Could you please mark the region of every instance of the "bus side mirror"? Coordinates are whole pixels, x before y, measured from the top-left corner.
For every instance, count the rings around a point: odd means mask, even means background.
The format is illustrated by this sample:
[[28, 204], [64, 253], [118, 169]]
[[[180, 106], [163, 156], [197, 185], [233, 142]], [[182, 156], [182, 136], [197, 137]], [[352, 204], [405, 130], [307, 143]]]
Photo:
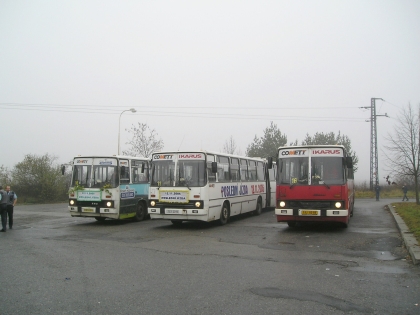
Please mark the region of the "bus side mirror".
[[352, 157], [346, 157], [345, 163], [346, 161], [347, 168], [353, 168], [353, 164]]
[[272, 169], [273, 165], [273, 158], [272, 157], [268, 157], [267, 161], [268, 159], [268, 166], [267, 164], [268, 169]]
[[63, 176], [65, 173], [65, 168], [66, 170], [65, 165], [62, 165], [61, 168], [61, 172]]
[[217, 173], [217, 162], [212, 162], [211, 165], [211, 169], [212, 173]]

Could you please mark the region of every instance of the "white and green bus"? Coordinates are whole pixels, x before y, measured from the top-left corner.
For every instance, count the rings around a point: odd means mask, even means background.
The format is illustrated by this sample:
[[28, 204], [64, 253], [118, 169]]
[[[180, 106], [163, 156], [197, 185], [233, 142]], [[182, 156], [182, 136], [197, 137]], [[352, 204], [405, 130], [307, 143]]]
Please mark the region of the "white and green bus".
[[171, 220], [173, 224], [179, 224], [185, 221], [212, 221], [219, 220], [220, 224], [226, 224], [230, 217], [249, 212], [260, 214], [263, 208], [275, 207], [275, 193], [276, 185], [274, 168], [269, 170], [267, 161], [263, 159], [239, 156], [221, 153], [202, 151], [184, 151], [182, 152], [160, 152], [152, 154], [151, 167], [151, 180], [149, 192], [149, 214], [152, 219], [162, 219]]
[[116, 155], [118, 156], [78, 156], [74, 158], [72, 168], [72, 174], [69, 195], [69, 204], [68, 208], [72, 217], [83, 217], [94, 218], [99, 221], [103, 221], [107, 218], [114, 219], [125, 219], [132, 218], [137, 221], [145, 220], [147, 212], [149, 181], [149, 171], [150, 159], [135, 157]]

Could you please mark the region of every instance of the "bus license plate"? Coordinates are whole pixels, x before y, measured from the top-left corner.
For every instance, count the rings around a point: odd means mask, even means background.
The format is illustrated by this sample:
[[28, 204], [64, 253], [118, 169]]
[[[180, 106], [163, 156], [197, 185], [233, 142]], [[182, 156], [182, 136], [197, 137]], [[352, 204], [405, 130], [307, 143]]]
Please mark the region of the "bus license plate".
[[319, 210], [302, 210], [301, 213], [301, 215], [314, 216], [318, 216], [319, 214]]
[[95, 209], [91, 208], [83, 208], [83, 212], [95, 212]]
[[165, 214], [181, 214], [181, 209], [165, 209]]

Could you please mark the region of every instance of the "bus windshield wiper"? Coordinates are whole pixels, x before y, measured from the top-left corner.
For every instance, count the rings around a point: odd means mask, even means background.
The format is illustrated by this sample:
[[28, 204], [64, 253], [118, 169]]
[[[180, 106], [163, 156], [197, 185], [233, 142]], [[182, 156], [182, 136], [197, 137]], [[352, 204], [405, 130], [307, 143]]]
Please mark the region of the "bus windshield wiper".
[[326, 183], [325, 182], [325, 181], [320, 182], [322, 181], [318, 182], [324, 185], [329, 189], [330, 189], [330, 186]]

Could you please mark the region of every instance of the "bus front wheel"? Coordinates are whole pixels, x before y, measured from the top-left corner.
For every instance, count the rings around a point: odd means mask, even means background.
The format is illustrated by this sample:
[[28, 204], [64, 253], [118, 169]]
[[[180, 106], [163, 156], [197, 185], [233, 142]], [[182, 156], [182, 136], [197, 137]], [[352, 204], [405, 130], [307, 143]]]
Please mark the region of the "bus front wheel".
[[220, 225], [226, 225], [229, 219], [229, 209], [226, 203], [224, 203], [220, 214], [220, 222], [219, 220]]
[[296, 221], [288, 221], [287, 223], [289, 227], [295, 227], [296, 225]]
[[104, 217], [95, 217], [95, 218], [98, 222], [102, 222], [106, 220], [106, 218]]
[[143, 221], [146, 217], [146, 208], [144, 204], [140, 202], [141, 203], [138, 203], [136, 211], [136, 214], [134, 218], [136, 222]]

